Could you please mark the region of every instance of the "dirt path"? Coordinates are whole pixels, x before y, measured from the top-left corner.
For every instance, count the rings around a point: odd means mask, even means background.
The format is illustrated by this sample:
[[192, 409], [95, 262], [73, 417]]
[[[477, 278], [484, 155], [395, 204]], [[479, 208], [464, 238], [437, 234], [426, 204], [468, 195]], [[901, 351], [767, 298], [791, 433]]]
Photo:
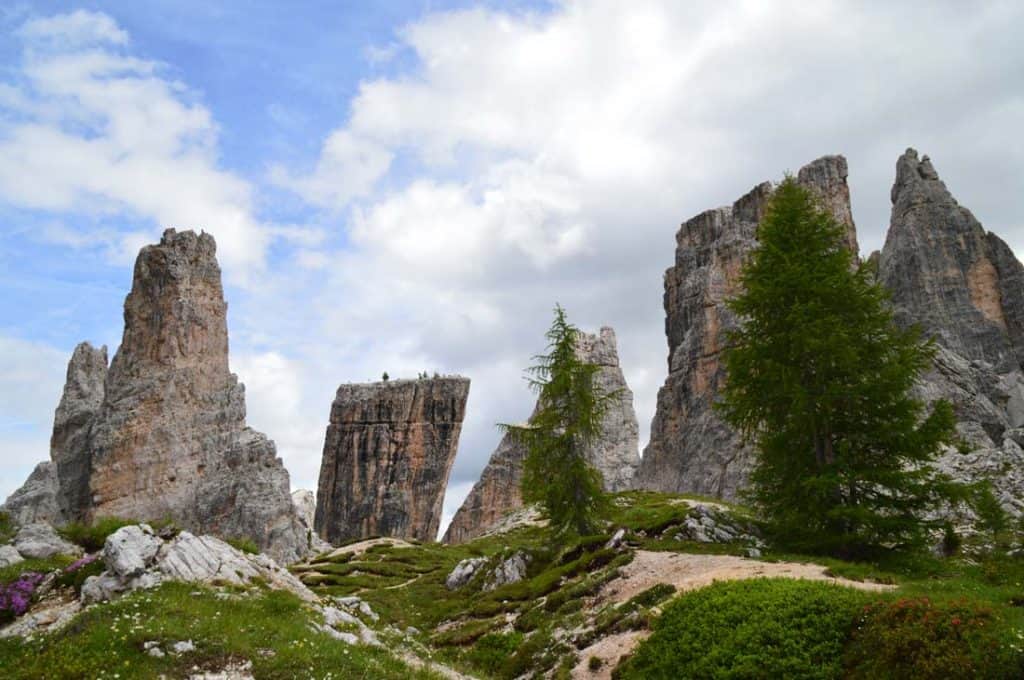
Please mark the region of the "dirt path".
[[378, 545], [390, 545], [397, 548], [410, 547], [414, 547], [409, 543], [400, 539], [385, 537], [379, 537], [345, 545], [334, 550], [328, 555], [328, 559], [342, 556], [348, 554], [353, 554], [353, 556], [357, 556]]
[[[891, 585], [855, 581], [826, 575], [827, 568], [816, 564], [781, 562], [773, 563], [726, 555], [707, 555], [644, 551], [639, 550], [630, 564], [622, 568], [622, 576], [609, 582], [598, 594], [597, 606], [606, 602], [622, 603], [653, 586], [662, 583], [674, 585], [679, 593], [706, 587], [716, 581], [738, 580], [763, 577], [770, 578], [779, 577], [823, 581], [868, 591], [884, 591], [894, 589]], [[580, 661], [572, 672], [573, 679], [608, 680], [621, 657], [629, 653], [648, 635], [649, 631], [636, 631], [603, 638], [579, 653]], [[600, 669], [591, 672], [588, 665], [591, 657], [599, 657], [603, 662]]]

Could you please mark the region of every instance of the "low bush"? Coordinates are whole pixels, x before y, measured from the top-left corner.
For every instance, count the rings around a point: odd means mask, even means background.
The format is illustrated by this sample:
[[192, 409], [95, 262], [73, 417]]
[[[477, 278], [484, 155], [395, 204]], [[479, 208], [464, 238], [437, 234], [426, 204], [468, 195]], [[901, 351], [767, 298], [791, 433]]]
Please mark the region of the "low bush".
[[866, 594], [831, 584], [782, 579], [759, 579], [720, 583], [683, 595], [667, 606], [662, 617], [655, 623], [653, 635], [639, 646], [635, 654], [616, 669], [615, 678], [671, 679], [684, 677], [731, 678], [773, 678], [777, 677], [826, 678], [840, 677], [843, 669], [843, 650], [859, 612], [868, 601]]
[[981, 604], [962, 599], [938, 604], [925, 596], [878, 602], [865, 606], [846, 653], [847, 676], [853, 678], [904, 677], [924, 680], [954, 678], [1007, 678], [1024, 676], [1020, 640], [1005, 638], [1016, 633], [1000, 625], [1000, 618], [995, 611]]
[[78, 522], [72, 522], [58, 529], [59, 533], [67, 540], [80, 546], [88, 552], [95, 552], [101, 550], [107, 537], [122, 527], [139, 523], [133, 520], [111, 517], [102, 517], [89, 524]]
[[6, 512], [0, 511], [0, 545], [12, 541], [16, 533], [16, 526], [10, 515]]
[[100, 575], [106, 568], [104, 562], [100, 559], [98, 554], [94, 554], [83, 557], [64, 568], [57, 577], [56, 581], [57, 585], [73, 588], [77, 594], [81, 593], [82, 586], [87, 578], [94, 575]]
[[244, 553], [251, 554], [259, 554], [260, 552], [258, 545], [251, 538], [245, 537], [237, 537], [227, 539], [227, 543], [236, 549]]
[[523, 634], [516, 632], [510, 633], [492, 633], [484, 635], [478, 639], [472, 649], [466, 656], [466, 660], [476, 669], [492, 677], [497, 675], [506, 661], [519, 647], [523, 640]]

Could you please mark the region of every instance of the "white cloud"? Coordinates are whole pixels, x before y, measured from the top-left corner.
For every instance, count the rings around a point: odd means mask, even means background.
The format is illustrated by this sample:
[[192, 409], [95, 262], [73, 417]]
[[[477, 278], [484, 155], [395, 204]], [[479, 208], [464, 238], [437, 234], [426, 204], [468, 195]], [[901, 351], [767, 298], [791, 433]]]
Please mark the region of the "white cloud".
[[99, 43], [126, 44], [129, 40], [128, 34], [123, 30], [108, 16], [101, 13], [84, 10], [77, 10], [71, 13], [42, 18], [38, 18], [27, 21], [18, 32], [21, 37], [34, 41], [51, 41], [64, 47], [86, 45]]
[[[167, 69], [156, 62], [128, 55], [117, 47], [129, 42], [127, 34], [107, 15], [80, 11], [25, 23], [19, 33], [25, 44], [17, 85], [7, 85], [0, 98], [0, 134], [0, 198], [15, 206], [58, 213], [91, 213], [95, 215], [124, 215], [151, 221], [150, 241], [166, 227], [205, 229], [216, 233], [221, 256], [231, 279], [241, 282], [261, 266], [272, 233], [253, 216], [253, 191], [247, 182], [218, 167], [217, 128], [210, 113], [185, 86], [165, 75]], [[121, 235], [121, 243], [112, 251], [133, 258], [138, 232]]]
[[[278, 169], [278, 179], [311, 203], [350, 215], [346, 249], [305, 263], [320, 266], [312, 306], [320, 337], [346, 347], [336, 355], [339, 381], [351, 365], [406, 365], [466, 372], [474, 381], [454, 483], [471, 482], [498, 440], [492, 424], [527, 410], [532, 398], [519, 381], [520, 371], [543, 346], [542, 334], [557, 299], [586, 330], [605, 323], [616, 326], [624, 369], [635, 396], [644, 437], [666, 369], [661, 275], [672, 262], [676, 224], [703, 210], [730, 202], [754, 185], [827, 153], [846, 153], [850, 162], [855, 208], [863, 245], [878, 247], [887, 219], [893, 159], [909, 144], [917, 145], [950, 170], [950, 186], [964, 197], [983, 196], [1024, 163], [1011, 113], [1019, 109], [1020, 50], [988, 50], [985, 45], [1012, 45], [1022, 10], [1009, 2], [979, 9], [945, 5], [922, 20], [919, 8], [891, 5], [631, 2], [566, 0], [545, 14], [476, 9], [428, 14], [400, 31], [401, 48], [416, 57], [412, 69], [363, 81], [345, 119], [324, 141], [317, 164], [308, 174]], [[1012, 192], [1000, 190], [990, 218], [1019, 225]], [[978, 145], [978, 126], [986, 120], [1004, 121], [983, 137], [997, 140], [1000, 152]]]
[[28, 341], [0, 334], [0, 440], [4, 442], [3, 465], [0, 469], [0, 502], [23, 483], [36, 464], [49, 459], [49, 441], [53, 423], [52, 419], [62, 391], [66, 366], [70, 355], [46, 344]]

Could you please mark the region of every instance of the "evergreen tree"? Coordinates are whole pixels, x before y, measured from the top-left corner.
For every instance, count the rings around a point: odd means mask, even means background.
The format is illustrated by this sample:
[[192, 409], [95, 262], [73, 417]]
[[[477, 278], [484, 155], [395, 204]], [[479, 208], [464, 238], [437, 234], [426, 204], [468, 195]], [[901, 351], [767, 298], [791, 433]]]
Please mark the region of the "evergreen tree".
[[547, 333], [548, 354], [533, 357], [538, 363], [527, 371], [529, 384], [538, 394], [538, 408], [526, 426], [498, 425], [526, 449], [522, 487], [524, 502], [541, 504], [547, 515], [555, 536], [593, 534], [597, 520], [605, 510], [606, 502], [600, 473], [587, 462], [586, 452], [600, 435], [609, 400], [615, 397], [615, 393], [605, 393], [595, 384], [594, 377], [601, 367], [581, 360], [578, 351], [578, 329], [568, 322], [564, 309], [556, 305], [554, 321]]
[[866, 266], [856, 266], [855, 257], [843, 244], [843, 228], [790, 176], [774, 192], [757, 232], [760, 244], [742, 270], [743, 292], [727, 303], [743, 320], [742, 328], [730, 333], [723, 357], [727, 378], [720, 407], [726, 420], [758, 447], [751, 494], [780, 541], [795, 547], [852, 555], [881, 544], [918, 542], [935, 522], [923, 518], [943, 502], [964, 500], [966, 491], [929, 466], [941, 444], [951, 442], [955, 423], [950, 405], [940, 401], [925, 417], [923, 404], [908, 394], [917, 376], [929, 366], [934, 350], [930, 342], [923, 342], [917, 329], [900, 329], [894, 324], [886, 293]]

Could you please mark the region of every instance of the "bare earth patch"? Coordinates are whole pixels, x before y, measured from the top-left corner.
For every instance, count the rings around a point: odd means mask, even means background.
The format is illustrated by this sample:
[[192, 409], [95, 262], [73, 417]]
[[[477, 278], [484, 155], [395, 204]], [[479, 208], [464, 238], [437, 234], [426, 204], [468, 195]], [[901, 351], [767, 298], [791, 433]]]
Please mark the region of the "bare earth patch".
[[[621, 603], [660, 583], [674, 585], [680, 593], [708, 586], [715, 582], [756, 578], [789, 578], [822, 581], [869, 591], [887, 591], [896, 587], [891, 585], [856, 581], [828, 576], [826, 567], [810, 563], [764, 562], [730, 555], [708, 555], [645, 551], [639, 550], [631, 563], [622, 568], [622, 576], [607, 583], [598, 595], [598, 601]], [[648, 635], [650, 631], [633, 631], [603, 638], [579, 653], [580, 661], [572, 672], [572, 677], [599, 680], [610, 679], [612, 671], [622, 657], [631, 652]], [[603, 662], [600, 669], [591, 672], [588, 665], [591, 656], [599, 657]]]

